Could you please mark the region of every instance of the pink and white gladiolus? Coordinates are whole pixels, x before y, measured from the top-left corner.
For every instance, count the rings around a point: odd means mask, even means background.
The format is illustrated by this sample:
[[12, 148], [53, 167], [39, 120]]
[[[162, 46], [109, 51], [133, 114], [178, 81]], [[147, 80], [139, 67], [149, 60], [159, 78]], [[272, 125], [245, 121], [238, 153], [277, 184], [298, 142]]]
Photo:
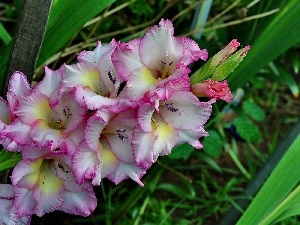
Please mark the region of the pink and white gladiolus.
[[[200, 59], [206, 61], [208, 57], [207, 50], [199, 48], [196, 42], [188, 38], [175, 36], [172, 21], [162, 19], [158, 24], [147, 30], [143, 37], [124, 43], [114, 40], [107, 44], [98, 43], [97, 47], [92, 51], [79, 52], [77, 64], [61, 66], [58, 70], [51, 70], [46, 66], [44, 79], [31, 88], [24, 74], [17, 71], [11, 76], [6, 100], [0, 98], [0, 143], [9, 151], [22, 153], [22, 159], [14, 168], [11, 178], [12, 185], [6, 185], [6, 191], [0, 190], [0, 224], [28, 224], [32, 215], [42, 216], [57, 209], [76, 215], [89, 216], [96, 207], [97, 201], [92, 186], [98, 186], [105, 178], [117, 184], [128, 178], [143, 186], [142, 177], [159, 157], [170, 154], [175, 146], [184, 143], [188, 143], [197, 149], [203, 148], [199, 139], [208, 135], [204, 127], [212, 112], [212, 105], [218, 98], [230, 102], [232, 97], [226, 81], [203, 80], [199, 83], [191, 85], [189, 64]], [[239, 43], [234, 39], [213, 61], [218, 64], [235, 51]], [[210, 99], [202, 102], [197, 98], [205, 96]]]

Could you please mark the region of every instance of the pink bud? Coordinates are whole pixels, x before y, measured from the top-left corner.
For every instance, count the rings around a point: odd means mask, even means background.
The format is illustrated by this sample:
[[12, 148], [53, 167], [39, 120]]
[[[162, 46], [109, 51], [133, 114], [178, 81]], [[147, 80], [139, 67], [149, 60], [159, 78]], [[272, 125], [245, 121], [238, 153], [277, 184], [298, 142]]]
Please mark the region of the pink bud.
[[229, 88], [226, 80], [220, 82], [213, 80], [206, 80], [201, 83], [198, 83], [191, 86], [191, 89], [194, 94], [198, 97], [207, 97], [217, 99], [221, 99], [227, 102], [231, 102], [233, 97], [233, 96]]
[[213, 66], [217, 66], [220, 62], [222, 62], [227, 58], [233, 53], [235, 52], [240, 45], [240, 43], [236, 40], [238, 39], [233, 39], [225, 48], [220, 51], [214, 56], [212, 60], [212, 64]]

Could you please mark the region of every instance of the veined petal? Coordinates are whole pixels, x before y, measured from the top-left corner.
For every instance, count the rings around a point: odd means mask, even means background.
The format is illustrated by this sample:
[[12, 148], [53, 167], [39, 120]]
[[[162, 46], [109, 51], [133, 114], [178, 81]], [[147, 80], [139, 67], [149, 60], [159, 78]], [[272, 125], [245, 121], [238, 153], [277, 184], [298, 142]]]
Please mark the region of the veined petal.
[[158, 81], [152, 73], [147, 67], [141, 67], [133, 71], [126, 85], [126, 93], [128, 97], [134, 99], [132, 100], [137, 100], [143, 97], [143, 95], [147, 92], [155, 89]]
[[40, 177], [38, 184], [38, 185], [34, 191], [34, 195], [33, 196], [37, 203], [35, 210], [34, 209], [35, 214], [41, 217], [42, 216], [46, 213], [51, 212], [59, 208], [62, 204], [64, 199], [63, 198], [63, 192], [64, 188], [63, 183], [58, 177], [53, 174], [49, 167], [49, 163], [46, 161], [42, 164], [41, 168], [41, 172]]
[[54, 150], [60, 146], [63, 142], [63, 136], [60, 130], [58, 130], [50, 128], [46, 122], [42, 120], [37, 120], [32, 126], [30, 132], [30, 136], [35, 142], [38, 146], [43, 147], [50, 147], [52, 151], [53, 150]]
[[35, 91], [30, 94], [30, 95], [26, 97], [21, 99], [19, 108], [16, 112], [16, 113], [19, 117], [21, 121], [29, 125], [33, 124], [35, 121], [41, 119], [45, 121], [51, 121], [52, 117], [52, 111], [50, 106], [49, 105], [49, 100], [46, 95], [40, 93]]
[[21, 160], [15, 167], [12, 174], [11, 178], [13, 185], [17, 185], [17, 184], [22, 178], [28, 174], [33, 173], [35, 173], [39, 171], [43, 161], [43, 159], [37, 159], [39, 160], [32, 159], [29, 159], [25, 160]]
[[[98, 173], [100, 173], [102, 178], [106, 177], [116, 171], [120, 163], [120, 162], [113, 153], [109, 147], [108, 143], [104, 140], [102, 138], [101, 143], [101, 148], [99, 149], [101, 157], [101, 161]], [[93, 180], [93, 184], [95, 185], [95, 180]]]
[[157, 27], [156, 25], [147, 30], [141, 41], [139, 49], [141, 59], [144, 65], [151, 69], [162, 72], [166, 66], [174, 69], [183, 57], [184, 50], [184, 46], [182, 42], [173, 36], [174, 32], [173, 25], [171, 21], [162, 19]]
[[162, 102], [159, 108], [159, 111], [164, 121], [173, 127], [179, 129], [195, 129], [204, 125], [208, 119], [210, 115], [212, 110], [212, 105], [211, 107], [212, 102], [201, 103], [196, 96], [189, 92], [174, 92], [171, 98], [167, 100]]
[[62, 131], [63, 129], [63, 133], [67, 133], [73, 130], [77, 127], [79, 123], [81, 123], [85, 116], [87, 112], [87, 109], [75, 101], [75, 95], [74, 91], [63, 94], [60, 99], [60, 100], [56, 106], [52, 109], [52, 117], [54, 121], [58, 121], [60, 122], [59, 126]]
[[103, 45], [102, 45], [100, 41], [97, 43], [97, 47], [92, 51], [85, 51], [85, 50], [79, 53], [77, 58], [79, 62], [89, 62], [94, 64], [97, 65], [101, 57], [107, 52], [114, 48], [116, 44], [116, 41], [113, 39], [109, 44]]
[[154, 149], [153, 147], [155, 142], [155, 138], [154, 131], [152, 132], [146, 132], [142, 130], [138, 125], [136, 128], [134, 128], [132, 140], [132, 148], [134, 156], [136, 163], [139, 167], [145, 168], [149, 168], [154, 162]]
[[100, 135], [102, 131], [107, 124], [110, 119], [113, 115], [114, 114], [104, 111], [97, 111], [95, 114], [88, 119], [87, 124], [85, 131], [85, 140], [88, 146], [95, 151], [99, 151], [98, 150], [100, 146], [99, 141]]
[[7, 101], [5, 101], [1, 96], [0, 99], [0, 124], [1, 122], [0, 127], [0, 132], [3, 128], [4, 124], [8, 124], [9, 122], [9, 114]]
[[72, 157], [76, 150], [77, 150], [80, 143], [80, 142], [84, 140], [84, 133], [86, 126], [86, 120], [85, 118], [77, 127], [77, 128], [69, 133], [68, 132], [68, 136], [66, 142], [65, 142], [68, 155], [69, 155]]
[[108, 95], [111, 96], [116, 97], [117, 95], [118, 87], [121, 81], [121, 79], [115, 69], [111, 59], [112, 54], [115, 50], [117, 44], [115, 40], [112, 40], [109, 45], [110, 49], [102, 55], [97, 64], [97, 67], [101, 75], [101, 81], [105, 86], [108, 90]]
[[97, 199], [92, 189], [93, 188], [87, 189], [83, 189], [79, 192], [77, 192], [65, 191], [64, 196], [64, 200], [63, 205], [59, 208], [63, 211], [67, 213], [76, 215], [85, 216], [89, 216], [95, 209], [97, 205]]
[[[13, 141], [20, 145], [25, 145], [30, 143], [31, 142], [31, 138], [29, 134], [31, 127], [23, 123], [19, 120], [15, 120], [11, 123], [5, 126], [1, 132], [1, 139], [4, 138], [8, 138]], [[9, 150], [13, 151], [13, 149], [9, 147], [10, 143], [5, 140], [2, 140], [1, 143]]]
[[111, 58], [117, 72], [126, 82], [129, 78], [131, 73], [138, 68], [143, 66], [143, 62], [142, 64], [140, 57], [139, 52], [140, 39], [134, 39], [127, 43], [118, 43], [118, 44], [115, 50], [112, 54]]
[[155, 109], [149, 104], [145, 103], [139, 109], [137, 117], [138, 123], [141, 129], [145, 131], [146, 132], [151, 132], [152, 128], [152, 122], [151, 120]]
[[82, 89], [81, 92], [84, 96], [84, 101], [86, 105], [87, 108], [91, 110], [96, 110], [102, 108], [102, 107], [113, 106], [118, 104], [118, 99], [106, 97], [104, 96], [93, 94], [95, 95], [85, 95], [86, 90]]
[[17, 225], [15, 224], [22, 225], [29, 225], [30, 223], [31, 216], [22, 217], [18, 218], [20, 217], [16, 213], [12, 211], [12, 206], [14, 199], [14, 193], [13, 186], [10, 184], [0, 184], [0, 206], [1, 204], [0, 211], [0, 224], [5, 225]]
[[159, 155], [160, 156], [167, 155], [171, 153], [172, 148], [177, 144], [179, 139], [179, 135], [177, 129], [174, 128], [166, 123], [162, 120], [156, 117], [155, 118], [155, 124], [156, 128], [155, 133], [156, 139], [154, 145], [154, 161], [156, 161]]
[[61, 83], [62, 79], [62, 69], [59, 69], [55, 71], [52, 70], [46, 66], [45, 67], [45, 75], [42, 81], [41, 81], [35, 85], [32, 89], [47, 96], [50, 99], [51, 96], [54, 91], [58, 89]]
[[64, 65], [65, 80], [64, 78], [63, 83], [66, 87], [71, 87], [71, 88], [75, 87], [80, 86], [84, 88], [88, 88], [97, 93], [101, 95], [105, 95], [107, 94], [107, 90], [106, 89], [100, 81], [100, 76], [101, 76], [97, 68], [94, 64], [87, 62], [81, 62], [83, 63], [79, 63], [72, 65]]
[[34, 209], [35, 209], [37, 203], [33, 197], [33, 190], [28, 190], [30, 189], [20, 187], [18, 186], [14, 186], [14, 191], [15, 195], [14, 196], [14, 200], [12, 208], [12, 211], [17, 213], [19, 217], [30, 216], [34, 213]]
[[106, 139], [109, 145], [112, 152], [120, 161], [129, 163], [133, 163], [135, 162], [133, 157], [131, 145], [132, 133], [133, 127], [137, 125], [136, 118], [136, 114], [133, 110], [121, 113], [120, 113], [110, 121], [102, 132], [102, 137]]
[[13, 92], [15, 95], [19, 97], [25, 95], [30, 89], [30, 87], [28, 81], [26, 77], [22, 72], [17, 71], [13, 73], [9, 81], [8, 90], [9, 91]]
[[194, 148], [199, 149], [200, 149], [203, 147], [199, 140], [200, 137], [208, 136], [208, 133], [205, 131], [203, 127], [200, 127], [200, 128], [192, 130], [179, 130], [180, 142], [179, 140], [178, 144], [184, 143], [188, 143], [191, 144]]
[[100, 162], [98, 158], [97, 152], [96, 152], [89, 148], [85, 142], [83, 140], [78, 147], [78, 149], [74, 155], [73, 154], [72, 163], [72, 170], [74, 173], [75, 180], [80, 184], [84, 183], [85, 181], [89, 179], [93, 179], [96, 175]]
[[142, 176], [146, 173], [146, 169], [143, 169], [138, 167], [134, 164], [124, 163], [120, 163], [116, 171], [108, 176], [107, 178], [116, 184], [118, 184], [124, 180], [130, 178], [136, 182], [141, 186], [143, 187], [144, 185], [140, 180]]
[[184, 47], [184, 52], [182, 60], [181, 58], [181, 63], [188, 65], [193, 62], [198, 60], [199, 59], [203, 59], [201, 60], [206, 61], [208, 58], [208, 53], [206, 49], [200, 50], [200, 49], [198, 45], [194, 40], [184, 37], [178, 37], [179, 40], [183, 43]]

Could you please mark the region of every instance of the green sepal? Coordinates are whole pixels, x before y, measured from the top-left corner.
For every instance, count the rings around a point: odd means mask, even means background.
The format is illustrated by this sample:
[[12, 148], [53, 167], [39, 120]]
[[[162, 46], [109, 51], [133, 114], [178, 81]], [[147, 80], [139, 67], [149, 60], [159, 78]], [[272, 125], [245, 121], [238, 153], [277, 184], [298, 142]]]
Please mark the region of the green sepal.
[[211, 68], [212, 59], [214, 58], [211, 58], [199, 69], [193, 74], [191, 75], [190, 80], [192, 85], [198, 83], [199, 83], [208, 78], [209, 78], [212, 73], [210, 73], [212, 69]]
[[224, 80], [228, 75], [234, 71], [234, 70], [240, 63], [244, 58], [246, 55], [246, 53], [242, 53], [247, 50], [245, 49], [246, 47], [242, 49], [241, 49], [234, 54], [229, 57], [222, 63], [216, 68], [212, 76], [212, 79], [218, 81]]

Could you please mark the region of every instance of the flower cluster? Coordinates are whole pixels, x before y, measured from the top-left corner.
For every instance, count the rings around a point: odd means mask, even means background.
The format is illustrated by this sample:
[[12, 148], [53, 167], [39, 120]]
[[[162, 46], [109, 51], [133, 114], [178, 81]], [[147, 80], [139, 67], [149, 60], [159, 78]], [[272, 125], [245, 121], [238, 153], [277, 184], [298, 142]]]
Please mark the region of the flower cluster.
[[[15, 72], [10, 79], [7, 100], [0, 99], [0, 142], [9, 152], [22, 152], [22, 159], [13, 170], [11, 178], [12, 185], [0, 186], [0, 204], [5, 201], [7, 208], [1, 208], [0, 222], [10, 220], [7, 224], [28, 223], [32, 214], [42, 216], [46, 213], [56, 210], [78, 215], [87, 216], [95, 209], [97, 202], [92, 186], [99, 185], [102, 179], [106, 178], [117, 184], [129, 177], [143, 187], [141, 178], [159, 157], [171, 153], [173, 147], [182, 143], [188, 143], [197, 149], [202, 147], [199, 138], [208, 135], [203, 126], [211, 114], [213, 102], [220, 98], [231, 102], [232, 96], [226, 82], [206, 81], [199, 87], [191, 87], [188, 65], [197, 60], [208, 60], [207, 50], [201, 50], [194, 41], [184, 37], [175, 37], [172, 22], [162, 19], [159, 24], [148, 29], [143, 37], [124, 43], [113, 40], [104, 46], [99, 42], [94, 51], [82, 51], [78, 56], [78, 63], [71, 65], [64, 65], [59, 69], [54, 71], [46, 67], [44, 79], [31, 88], [22, 72]], [[200, 96], [210, 97], [208, 101], [202, 102], [198, 100]]]

